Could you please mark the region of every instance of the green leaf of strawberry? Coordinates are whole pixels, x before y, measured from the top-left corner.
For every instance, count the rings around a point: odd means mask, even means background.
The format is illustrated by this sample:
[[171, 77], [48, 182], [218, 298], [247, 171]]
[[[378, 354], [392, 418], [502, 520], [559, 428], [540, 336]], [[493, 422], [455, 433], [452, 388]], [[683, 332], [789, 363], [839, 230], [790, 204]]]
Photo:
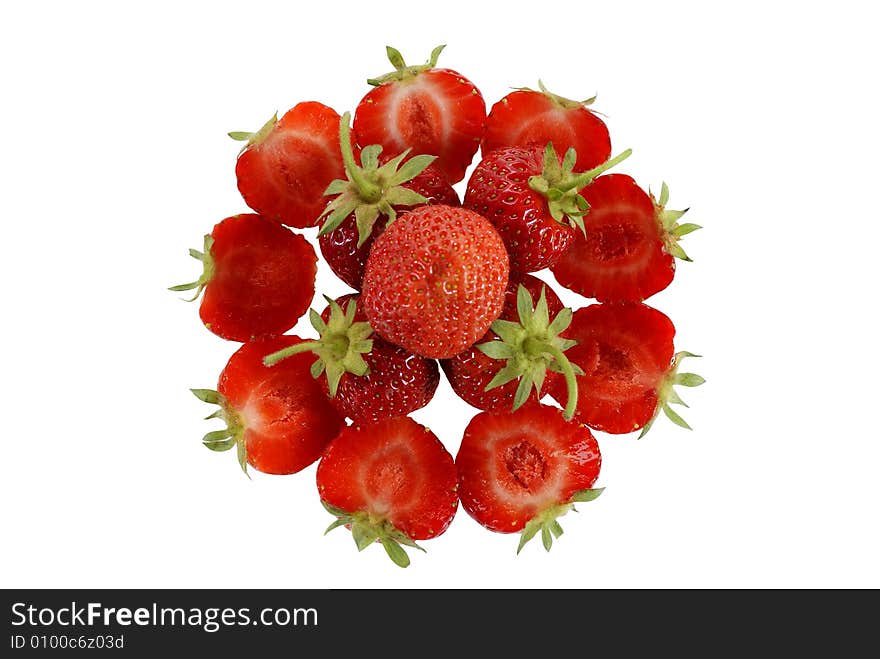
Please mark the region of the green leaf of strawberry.
[[550, 322], [545, 287], [533, 307], [532, 297], [524, 285], [517, 288], [517, 308], [519, 323], [497, 319], [490, 328], [501, 340], [488, 342], [475, 346], [482, 352], [493, 359], [506, 360], [506, 364], [485, 387], [486, 391], [518, 379], [519, 383], [514, 399], [513, 410], [517, 409], [525, 403], [534, 387], [539, 400], [547, 369], [563, 374], [568, 388], [569, 398], [564, 412], [567, 420], [573, 416], [577, 398], [577, 382], [575, 376], [582, 373], [581, 369], [569, 361], [563, 352], [576, 343], [558, 336], [569, 327], [572, 316], [571, 309], [564, 309]]

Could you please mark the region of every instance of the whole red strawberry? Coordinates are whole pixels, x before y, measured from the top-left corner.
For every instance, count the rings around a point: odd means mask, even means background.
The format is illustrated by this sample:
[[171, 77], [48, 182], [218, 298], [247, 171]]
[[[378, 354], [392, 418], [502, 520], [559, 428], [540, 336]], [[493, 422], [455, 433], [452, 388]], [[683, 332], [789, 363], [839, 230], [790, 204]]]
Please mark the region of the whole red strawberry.
[[367, 82], [376, 87], [362, 99], [356, 109], [354, 128], [362, 144], [380, 144], [391, 153], [399, 153], [410, 147], [415, 154], [430, 154], [438, 156], [437, 165], [451, 183], [461, 181], [480, 143], [486, 118], [485, 102], [479, 91], [471, 82], [455, 71], [436, 67], [437, 60], [444, 46], [435, 47], [426, 65], [407, 66], [400, 52], [390, 46], [385, 49], [395, 71]]
[[608, 160], [611, 155], [611, 142], [607, 126], [589, 107], [596, 97], [581, 101], [574, 101], [549, 92], [539, 80], [540, 92], [525, 88], [513, 91], [492, 106], [486, 122], [486, 127], [481, 143], [482, 154], [487, 154], [498, 148], [514, 146], [522, 147], [552, 143], [559, 153], [573, 147], [577, 153], [576, 171], [582, 171], [596, 167]]
[[[578, 398], [576, 413], [578, 419], [592, 428], [614, 434], [628, 433], [641, 428], [643, 437], [661, 409], [677, 425], [689, 428], [685, 421], [670, 407], [670, 403], [684, 404], [673, 389], [673, 385], [696, 386], [704, 382], [703, 378], [693, 373], [678, 373], [682, 358], [697, 356], [687, 352], [674, 353], [673, 340], [675, 329], [669, 318], [657, 310], [640, 303], [622, 302], [593, 305], [577, 310], [565, 335], [578, 343], [568, 351], [569, 358], [581, 366], [584, 373], [578, 376]], [[557, 400], [563, 400], [565, 392], [556, 385], [550, 392]]]
[[204, 435], [203, 442], [210, 450], [223, 451], [236, 447], [240, 466], [246, 473], [248, 464], [259, 471], [271, 474], [291, 474], [299, 471], [316, 461], [330, 440], [334, 438], [345, 423], [310, 374], [311, 358], [307, 355], [298, 355], [271, 369], [262, 364], [266, 355], [301, 342], [300, 338], [293, 336], [281, 336], [244, 344], [230, 359], [220, 376], [217, 390], [193, 389], [193, 393], [202, 401], [220, 406], [219, 410], [207, 418], [222, 418], [228, 427]]
[[317, 258], [311, 245], [301, 236], [275, 222], [254, 214], [244, 214], [223, 219], [204, 239], [204, 251], [190, 250], [191, 256], [203, 262], [203, 273], [195, 282], [172, 287], [173, 292], [197, 289], [193, 301], [204, 291], [200, 307], [200, 318], [210, 331], [225, 339], [244, 342], [259, 337], [281, 334], [294, 326], [307, 309], [314, 294]]
[[332, 270], [348, 285], [356, 289], [360, 289], [366, 261], [374, 240], [396, 216], [398, 211], [426, 204], [460, 205], [457, 194], [433, 162], [436, 157], [428, 155], [418, 155], [408, 159], [409, 150], [392, 158], [383, 154], [381, 145], [373, 145], [363, 148], [360, 155], [361, 165], [357, 164], [351, 145], [349, 123], [350, 115], [345, 113], [340, 124], [340, 141], [347, 179], [332, 181], [325, 194], [337, 195], [327, 206], [322, 216], [326, 218], [319, 234], [320, 249]]
[[577, 157], [574, 149], [569, 149], [561, 162], [552, 144], [541, 146], [499, 148], [485, 155], [469, 179], [463, 206], [481, 214], [490, 220], [499, 232], [509, 253], [511, 270], [517, 272], [531, 272], [543, 269], [555, 263], [570, 246], [578, 230], [583, 231], [583, 216], [589, 208], [579, 192], [597, 176], [631, 155], [629, 150], [598, 167], [579, 174], [573, 171]]
[[675, 259], [691, 260], [678, 244], [679, 238], [700, 228], [696, 223], [677, 224], [686, 211], [665, 210], [669, 192], [664, 182], [659, 201], [641, 189], [631, 177], [621, 174], [610, 174], [596, 178], [582, 193], [591, 208], [583, 218], [586, 234], [576, 234], [570, 248], [551, 268], [560, 284], [587, 297], [603, 301], [642, 301], [670, 285], [675, 273]]
[[498, 233], [485, 218], [469, 210], [442, 205], [420, 207], [402, 215], [376, 239], [367, 262], [363, 283], [361, 302], [371, 326], [383, 338], [416, 354], [431, 358], [449, 358], [469, 347], [486, 332], [502, 310], [508, 278], [508, 257]]
[[598, 477], [601, 465], [599, 446], [587, 427], [564, 419], [557, 408], [534, 404], [523, 407], [514, 413], [497, 414], [486, 412], [476, 415], [467, 426], [456, 458], [461, 506], [479, 523], [492, 531], [504, 533], [522, 532], [518, 551], [540, 531], [545, 549], [550, 550], [554, 538], [563, 534], [557, 518], [573, 509], [573, 503], [593, 500], [601, 494], [602, 489], [591, 489]]
[[247, 142], [236, 163], [236, 173], [239, 190], [248, 206], [268, 218], [299, 228], [314, 226], [326, 203], [323, 193], [330, 182], [345, 175], [338, 140], [339, 115], [332, 109], [318, 102], [303, 102], [292, 108], [278, 121], [276, 114], [256, 133], [238, 132], [228, 133], [233, 139]]
[[518, 278], [510, 281], [502, 313], [479, 343], [442, 363], [445, 373], [455, 393], [468, 403], [480, 409], [500, 412], [515, 410], [528, 401], [534, 388], [535, 392], [534, 400], [540, 400], [543, 385], [549, 385], [564, 376], [571, 387], [566, 413], [571, 418], [577, 398], [577, 386], [575, 375], [582, 371], [570, 362], [563, 352], [575, 343], [560, 336], [568, 326], [572, 313], [570, 309], [565, 309], [556, 294], [540, 280], [530, 275], [522, 275]]
[[422, 549], [414, 541], [435, 538], [447, 529], [457, 511], [456, 472], [452, 457], [434, 434], [408, 417], [395, 417], [372, 425], [354, 426], [343, 429], [324, 454], [317, 469], [317, 484], [321, 500], [327, 510], [337, 518], [326, 531], [345, 525], [349, 526], [358, 549], [362, 550], [378, 541], [397, 565], [405, 568], [411, 562], [401, 545]]
[[313, 310], [309, 318], [319, 335], [319, 340], [300, 343], [266, 357], [264, 362], [271, 366], [292, 355], [310, 351], [319, 357], [311, 366], [322, 387], [338, 410], [356, 423], [365, 423], [408, 414], [427, 405], [433, 397], [439, 382], [439, 370], [435, 361], [420, 357], [376, 337], [371, 339], [372, 329], [358, 305], [358, 296], [348, 295], [336, 301], [328, 300], [328, 305], [319, 317]]

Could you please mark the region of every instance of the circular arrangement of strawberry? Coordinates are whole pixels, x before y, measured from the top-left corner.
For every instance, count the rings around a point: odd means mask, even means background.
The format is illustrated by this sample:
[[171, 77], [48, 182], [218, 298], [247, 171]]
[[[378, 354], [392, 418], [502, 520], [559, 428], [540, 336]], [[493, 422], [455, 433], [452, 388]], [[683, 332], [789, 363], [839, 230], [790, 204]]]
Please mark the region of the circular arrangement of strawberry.
[[[690, 261], [678, 240], [701, 227], [680, 221], [685, 211], [666, 210], [669, 192], [664, 182], [658, 199], [625, 173], [605, 173], [631, 155], [629, 148], [613, 158], [608, 127], [587, 101], [572, 101], [545, 89], [519, 88], [498, 101], [489, 110], [478, 88], [460, 73], [437, 66], [441, 45], [423, 65], [407, 65], [398, 50], [386, 48], [394, 71], [367, 81], [373, 88], [358, 102], [352, 118], [315, 101], [301, 102], [254, 133], [234, 132], [229, 136], [243, 143], [234, 171], [243, 200], [255, 212], [223, 218], [190, 254], [203, 264], [197, 280], [170, 288], [201, 296], [199, 315], [207, 330], [237, 345], [213, 389], [192, 389], [198, 399], [220, 407], [207, 419], [221, 419], [227, 427], [206, 433], [202, 443], [216, 452], [235, 448], [239, 464], [269, 474], [294, 474], [317, 462], [317, 499], [335, 518], [328, 529], [346, 527], [359, 550], [378, 545], [401, 568], [411, 564], [406, 550], [447, 531], [460, 507], [489, 531], [521, 534], [517, 552], [539, 533], [547, 551], [563, 531], [558, 519], [578, 503], [596, 500], [602, 459], [595, 433], [644, 435], [661, 412], [679, 426], [690, 428], [671, 405], [685, 405], [673, 387], [702, 385], [701, 376], [679, 371], [682, 360], [695, 354], [675, 350], [673, 321], [643, 301], [671, 285], [678, 260]], [[443, 371], [456, 395], [478, 411], [467, 426], [455, 459], [439, 437], [407, 416], [431, 403]], [[327, 301], [322, 312], [313, 309], [317, 263], [315, 242], [332, 272], [355, 292]], [[556, 290], [532, 272], [550, 270], [560, 286], [597, 302], [577, 309], [565, 307]], [[314, 337], [287, 335], [307, 311]], [[481, 156], [468, 180], [463, 180], [479, 149]], [[317, 229], [311, 241], [295, 230]]]

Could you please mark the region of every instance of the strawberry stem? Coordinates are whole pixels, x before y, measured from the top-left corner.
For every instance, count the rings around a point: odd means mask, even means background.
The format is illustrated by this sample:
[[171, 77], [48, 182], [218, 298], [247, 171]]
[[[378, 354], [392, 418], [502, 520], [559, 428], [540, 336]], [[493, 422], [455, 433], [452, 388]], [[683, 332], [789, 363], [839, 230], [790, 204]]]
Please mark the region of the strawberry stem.
[[407, 66], [401, 53], [396, 49], [391, 46], [386, 46], [386, 54], [390, 62], [395, 69], [394, 71], [375, 78], [368, 79], [367, 83], [373, 86], [379, 86], [385, 83], [397, 81], [397, 82], [416, 77], [420, 73], [435, 68], [440, 54], [446, 45], [439, 45], [433, 49], [427, 62], [423, 65]]
[[572, 419], [577, 401], [577, 381], [575, 376], [583, 372], [569, 361], [563, 352], [577, 343], [559, 336], [570, 325], [572, 314], [571, 309], [564, 309], [551, 321], [548, 313], [545, 290], [543, 286], [538, 302], [534, 304], [528, 289], [519, 284], [517, 292], [518, 323], [504, 320], [495, 321], [490, 327], [500, 340], [486, 342], [475, 347], [493, 359], [506, 360], [505, 364], [485, 387], [486, 391], [519, 379], [519, 385], [514, 398], [513, 411], [524, 405], [533, 387], [539, 400], [547, 369], [564, 374], [568, 390], [568, 399], [564, 414], [566, 420]]
[[215, 390], [207, 389], [191, 389], [192, 393], [201, 401], [209, 404], [218, 405], [219, 409], [205, 419], [221, 418], [227, 426], [219, 430], [209, 432], [201, 439], [205, 447], [213, 451], [226, 451], [235, 447], [239, 464], [244, 474], [250, 478], [247, 467], [247, 453], [245, 437], [245, 423], [241, 416], [233, 409], [224, 396]]
[[345, 112], [340, 122], [339, 134], [342, 156], [346, 172], [351, 180], [357, 187], [361, 198], [369, 203], [375, 203], [381, 197], [382, 191], [378, 185], [364, 177], [362, 170], [355, 160], [350, 137], [350, 124], [351, 116], [349, 112]]
[[345, 373], [362, 376], [369, 374], [369, 368], [362, 355], [369, 353], [372, 349], [373, 341], [368, 338], [372, 333], [372, 329], [368, 322], [354, 322], [356, 311], [356, 300], [350, 300], [344, 312], [337, 302], [325, 296], [330, 308], [330, 316], [326, 323], [314, 309], [310, 310], [310, 321], [313, 327], [319, 334], [319, 339], [300, 343], [284, 348], [265, 357], [262, 363], [270, 367], [282, 360], [296, 354], [311, 351], [319, 357], [312, 365], [311, 372], [315, 379], [325, 372], [331, 399], [336, 396], [340, 380]]
[[563, 411], [563, 417], [567, 420], [571, 420], [574, 415], [578, 398], [578, 386], [573, 365], [561, 350], [556, 346], [552, 344], [547, 344], [545, 350], [551, 354], [560, 368], [566, 382], [568, 397], [566, 405]]
[[213, 238], [210, 234], [204, 235], [203, 252], [193, 249], [189, 250], [189, 255], [203, 263], [203, 272], [196, 281], [184, 284], [169, 287], [169, 291], [179, 292], [197, 289], [192, 298], [186, 299], [186, 301], [191, 302], [197, 299], [214, 276], [215, 264], [211, 253], [211, 249], [213, 245]]

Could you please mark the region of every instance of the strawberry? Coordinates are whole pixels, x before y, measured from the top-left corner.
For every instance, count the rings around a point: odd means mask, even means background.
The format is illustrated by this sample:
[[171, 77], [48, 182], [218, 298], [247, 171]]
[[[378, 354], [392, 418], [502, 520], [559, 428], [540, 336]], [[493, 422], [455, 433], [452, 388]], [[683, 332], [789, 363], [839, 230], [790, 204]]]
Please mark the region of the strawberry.
[[508, 276], [508, 258], [501, 238], [488, 221], [473, 211], [442, 205], [420, 207], [402, 215], [376, 239], [367, 262], [363, 283], [361, 302], [372, 327], [381, 337], [416, 354], [431, 358], [448, 358], [466, 349], [484, 334], [503, 308]]
[[325, 205], [323, 192], [331, 181], [345, 175], [338, 140], [339, 115], [331, 108], [317, 102], [304, 102], [296, 105], [278, 120], [276, 114], [256, 133], [238, 132], [228, 133], [233, 139], [247, 142], [237, 159], [236, 173], [239, 190], [248, 206], [268, 218], [299, 228], [314, 226]]
[[[347, 180], [338, 179], [332, 182], [325, 193], [338, 195], [328, 204], [322, 216], [326, 218], [319, 234], [320, 249], [332, 270], [348, 285], [356, 289], [360, 289], [366, 260], [375, 237], [384, 230], [385, 224], [393, 221], [398, 211], [420, 205], [441, 203], [458, 207], [460, 199], [434, 163], [435, 156], [419, 155], [407, 159], [409, 149], [392, 159], [382, 153], [382, 145], [372, 145], [361, 150], [361, 165], [357, 164], [351, 145], [349, 123], [350, 115], [345, 113], [340, 124], [340, 142]], [[387, 220], [380, 220], [380, 215], [386, 216]]]
[[300, 471], [317, 460], [325, 447], [345, 423], [308, 371], [311, 359], [307, 355], [298, 355], [271, 369], [263, 365], [265, 355], [301, 342], [301, 338], [286, 335], [246, 343], [233, 354], [220, 376], [217, 390], [193, 389], [193, 393], [202, 401], [219, 405], [220, 409], [207, 418], [222, 418], [227, 428], [207, 433], [202, 441], [210, 450], [223, 451], [236, 447], [240, 466], [247, 475], [247, 464], [259, 471], [271, 474], [290, 474]]
[[554, 538], [563, 534], [557, 518], [573, 509], [573, 503], [590, 501], [598, 497], [603, 489], [591, 489], [600, 474], [601, 458], [598, 444], [586, 426], [565, 420], [557, 408], [536, 404], [523, 407], [513, 413], [499, 414], [484, 412], [476, 415], [467, 426], [456, 458], [461, 506], [479, 523], [492, 531], [504, 533], [522, 532], [517, 552], [540, 531], [545, 548], [549, 551]]
[[318, 466], [317, 483], [321, 500], [326, 509], [337, 518], [326, 531], [345, 525], [349, 526], [359, 551], [377, 541], [381, 543], [390, 558], [399, 566], [406, 567], [411, 562], [401, 545], [422, 549], [414, 541], [431, 539], [443, 533], [449, 526], [456, 512], [458, 503], [456, 470], [452, 457], [434, 434], [408, 417], [396, 417], [381, 421], [377, 424], [344, 428], [327, 449]]
[[525, 147], [536, 144], [542, 147], [551, 142], [561, 152], [574, 147], [578, 157], [575, 167], [579, 172], [596, 167], [611, 157], [611, 144], [608, 129], [602, 120], [589, 107], [596, 97], [583, 101], [573, 101], [549, 92], [539, 80], [540, 91], [523, 88], [512, 92], [493, 105], [487, 118], [485, 131], [481, 143], [481, 153], [487, 154], [496, 149], [509, 146]]
[[433, 154], [438, 156], [437, 165], [451, 184], [463, 179], [465, 172], [478, 148], [486, 119], [485, 101], [479, 91], [471, 82], [455, 71], [436, 67], [437, 60], [444, 46], [435, 47], [426, 65], [407, 66], [400, 52], [389, 46], [385, 49], [395, 71], [368, 81], [374, 88], [360, 102], [356, 109], [354, 129], [363, 144], [380, 144], [387, 150], [397, 154], [411, 147], [415, 154]]
[[663, 183], [659, 200], [644, 192], [631, 177], [621, 174], [610, 174], [597, 178], [582, 192], [591, 209], [584, 219], [586, 233], [576, 235], [570, 249], [551, 267], [558, 282], [571, 290], [600, 301], [641, 301], [666, 288], [672, 281], [675, 271], [675, 259], [691, 260], [678, 244], [679, 238], [702, 227], [692, 223], [677, 224], [685, 211], [665, 210], [669, 193], [667, 185]]
[[522, 275], [521, 279], [511, 281], [506, 295], [504, 310], [480, 343], [443, 362], [443, 368], [454, 391], [468, 403], [480, 409], [494, 411], [516, 410], [528, 400], [534, 387], [537, 401], [541, 398], [543, 385], [553, 383], [563, 374], [572, 388], [566, 414], [568, 418], [572, 417], [577, 397], [577, 386], [575, 375], [581, 372], [579, 368], [571, 364], [563, 353], [575, 342], [559, 337], [571, 321], [571, 309], [565, 309], [556, 294], [538, 279], [529, 275]]
[[223, 219], [204, 239], [204, 251], [190, 250], [190, 255], [203, 262], [203, 273], [195, 282], [171, 287], [172, 292], [196, 289], [194, 300], [204, 291], [199, 316], [210, 331], [225, 339], [242, 342], [261, 337], [280, 334], [293, 327], [307, 309], [314, 294], [317, 258], [313, 248], [304, 238], [276, 222], [254, 214], [243, 214]]
[[402, 416], [425, 406], [433, 397], [439, 382], [439, 370], [435, 361], [420, 357], [377, 338], [369, 338], [373, 332], [358, 304], [358, 296], [348, 295], [336, 301], [327, 298], [328, 305], [320, 316], [312, 310], [310, 319], [320, 338], [291, 346], [266, 357], [264, 363], [271, 366], [293, 354], [312, 352], [319, 357], [311, 366], [321, 385], [339, 412], [359, 423], [373, 422], [395, 416]]
[[591, 170], [578, 174], [573, 171], [577, 157], [575, 149], [568, 149], [561, 163], [552, 144], [540, 146], [500, 148], [485, 155], [469, 179], [463, 205], [487, 217], [498, 230], [509, 252], [511, 271], [533, 272], [554, 264], [570, 246], [578, 229], [583, 232], [583, 216], [589, 208], [579, 191], [600, 174], [630, 156], [629, 150]]
[[[584, 373], [578, 376], [579, 392], [575, 413], [581, 421], [592, 428], [614, 434], [625, 434], [641, 428], [643, 437], [661, 409], [676, 424], [689, 429], [687, 424], [670, 406], [670, 402], [685, 405], [673, 389], [674, 384], [692, 387], [703, 383], [704, 379], [696, 374], [677, 372], [682, 358], [697, 356], [687, 352], [674, 353], [673, 340], [675, 329], [670, 319], [662, 313], [641, 303], [622, 302], [591, 305], [575, 312], [566, 336], [578, 342], [569, 350], [569, 359], [580, 365]], [[564, 390], [557, 386], [549, 392], [559, 401]]]

